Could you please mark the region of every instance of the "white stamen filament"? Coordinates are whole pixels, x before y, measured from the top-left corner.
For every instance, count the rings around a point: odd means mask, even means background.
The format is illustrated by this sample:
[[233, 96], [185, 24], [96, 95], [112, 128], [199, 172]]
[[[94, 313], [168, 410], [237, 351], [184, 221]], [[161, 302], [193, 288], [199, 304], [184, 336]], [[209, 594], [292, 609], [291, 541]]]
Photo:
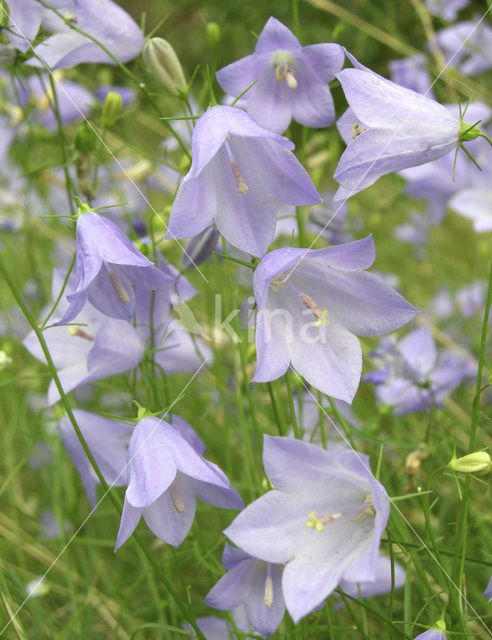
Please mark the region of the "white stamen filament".
[[231, 160], [231, 166], [237, 189], [237, 193], [241, 195], [245, 195], [249, 190], [247, 185], [242, 175], [239, 165], [233, 160]]
[[169, 487], [169, 491], [175, 510], [179, 513], [184, 513], [185, 509], [184, 503], [182, 498], [177, 487], [173, 481]]
[[130, 297], [128, 293], [123, 285], [119, 279], [115, 271], [109, 270], [108, 274], [111, 282], [118, 296], [122, 303], [127, 304], [130, 302]]
[[264, 596], [263, 602], [265, 606], [269, 608], [273, 605], [274, 596], [273, 589], [273, 582], [268, 568], [268, 574], [265, 581]]

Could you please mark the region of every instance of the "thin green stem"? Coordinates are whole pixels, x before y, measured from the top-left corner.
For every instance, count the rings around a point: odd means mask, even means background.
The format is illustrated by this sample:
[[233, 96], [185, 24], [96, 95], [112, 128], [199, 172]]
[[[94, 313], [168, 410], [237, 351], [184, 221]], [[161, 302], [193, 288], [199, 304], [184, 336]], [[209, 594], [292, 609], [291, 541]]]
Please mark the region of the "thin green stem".
[[[62, 404], [89, 461], [105, 493], [110, 499], [121, 517], [122, 509], [119, 499], [111, 492], [87, 444], [73, 413], [71, 406], [62, 386], [55, 366], [42, 331], [38, 326], [31, 313], [24, 303], [1, 258], [0, 259], [0, 271], [4, 277], [7, 285], [35, 334], [38, 339], [49, 369], [59, 393]], [[176, 603], [184, 617], [188, 618], [199, 640], [207, 640], [198, 627], [192, 608], [186, 605], [173, 588], [171, 582], [156, 563], [150, 552], [137, 534], [133, 533], [133, 537], [142, 551], [150, 565], [155, 570], [166, 589]]]

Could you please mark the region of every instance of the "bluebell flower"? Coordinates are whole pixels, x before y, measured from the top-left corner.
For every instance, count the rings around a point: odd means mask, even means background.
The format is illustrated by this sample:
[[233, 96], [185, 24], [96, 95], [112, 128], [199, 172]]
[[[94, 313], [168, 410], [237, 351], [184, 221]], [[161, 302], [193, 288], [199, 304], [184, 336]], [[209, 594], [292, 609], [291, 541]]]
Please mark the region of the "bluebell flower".
[[284, 565], [282, 576], [282, 593], [288, 611], [295, 622], [319, 606], [342, 580], [362, 582], [375, 580], [380, 540], [389, 516], [389, 498], [384, 488], [370, 472], [367, 456], [352, 450], [342, 449], [326, 450], [313, 444], [290, 438], [264, 436], [264, 466], [268, 478], [275, 488], [256, 500], [242, 511], [224, 532], [231, 541], [246, 553], [267, 563]]
[[68, 323], [77, 316], [88, 301], [98, 310], [110, 317], [130, 320], [135, 309], [135, 295], [133, 286], [149, 290], [168, 289], [174, 284], [175, 278], [161, 271], [147, 258], [137, 250], [119, 228], [109, 219], [90, 210], [82, 213], [77, 217], [76, 236], [76, 253], [75, 270], [77, 281], [75, 291], [66, 297], [71, 305], [59, 323]]
[[292, 118], [300, 123], [310, 127], [327, 127], [334, 121], [334, 106], [328, 84], [342, 67], [344, 59], [343, 48], [336, 44], [316, 44], [302, 47], [293, 33], [275, 18], [270, 17], [259, 36], [253, 54], [239, 60], [217, 71], [217, 79], [222, 88], [236, 97], [256, 81], [244, 96], [245, 106], [248, 112], [262, 127], [281, 134], [288, 126]]
[[194, 447], [195, 441], [189, 442], [190, 427], [183, 433], [179, 427], [154, 417], [145, 417], [138, 422], [131, 437], [128, 454], [128, 485], [115, 550], [119, 548], [133, 532], [142, 516], [154, 535], [177, 548], [183, 541], [191, 527], [194, 517], [197, 498], [215, 507], [240, 510], [243, 506], [242, 500], [225, 475], [216, 465], [206, 460]]
[[200, 233], [214, 222], [221, 234], [234, 246], [246, 252], [259, 257], [265, 253], [273, 238], [276, 224], [276, 200], [295, 205], [315, 204], [321, 200], [309, 176], [292, 153], [294, 146], [290, 141], [257, 125], [251, 117], [237, 107], [214, 106], [197, 120], [192, 137], [192, 164], [189, 172], [183, 179], [171, 209], [167, 238], [184, 238], [194, 236]]

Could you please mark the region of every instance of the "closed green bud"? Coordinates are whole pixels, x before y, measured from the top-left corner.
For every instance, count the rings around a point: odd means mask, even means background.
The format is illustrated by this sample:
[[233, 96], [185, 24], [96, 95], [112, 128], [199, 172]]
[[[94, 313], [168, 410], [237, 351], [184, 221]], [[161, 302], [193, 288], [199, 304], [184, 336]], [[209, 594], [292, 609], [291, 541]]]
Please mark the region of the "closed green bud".
[[448, 465], [452, 470], [464, 473], [469, 473], [479, 475], [486, 475], [492, 469], [492, 461], [490, 455], [485, 451], [478, 451], [459, 458], [453, 457]]
[[221, 31], [219, 25], [214, 22], [207, 23], [205, 28], [207, 41], [210, 47], [215, 48], [218, 44], [220, 40], [221, 35]]
[[111, 126], [116, 122], [122, 111], [123, 103], [121, 95], [117, 92], [109, 91], [106, 96], [102, 107], [101, 118], [102, 125], [106, 127]]
[[11, 357], [4, 351], [0, 349], [0, 371], [8, 367], [13, 361]]
[[189, 157], [185, 155], [184, 154], [179, 163], [179, 169], [180, 173], [184, 174], [188, 172], [191, 166], [191, 161]]
[[97, 138], [95, 132], [91, 126], [86, 122], [82, 122], [79, 126], [75, 132], [74, 141], [75, 148], [82, 154], [89, 154], [94, 151], [95, 146]]
[[172, 46], [166, 40], [156, 37], [149, 40], [145, 45], [143, 51], [143, 58], [146, 66], [156, 79], [173, 94], [186, 94], [187, 87], [182, 67], [176, 54]]

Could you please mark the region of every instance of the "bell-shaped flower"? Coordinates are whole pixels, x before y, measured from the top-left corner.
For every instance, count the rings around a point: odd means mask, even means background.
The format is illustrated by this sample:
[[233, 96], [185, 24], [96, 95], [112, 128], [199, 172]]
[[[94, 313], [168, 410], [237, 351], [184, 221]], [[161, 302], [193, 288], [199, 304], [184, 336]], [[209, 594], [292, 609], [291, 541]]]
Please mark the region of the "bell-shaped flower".
[[449, 350], [438, 353], [434, 340], [427, 327], [421, 327], [412, 331], [397, 343], [385, 343], [382, 350], [374, 352], [379, 361], [379, 369], [367, 375], [365, 379], [376, 384], [377, 403], [392, 406], [396, 415], [403, 415], [417, 411], [426, 410], [433, 406], [442, 406], [443, 402], [464, 379], [475, 376], [476, 366]]
[[169, 423], [154, 417], [145, 417], [138, 422], [131, 437], [128, 455], [128, 485], [115, 549], [119, 548], [134, 531], [142, 515], [151, 531], [159, 538], [178, 548], [190, 530], [194, 517], [197, 498], [215, 507], [240, 510], [243, 506], [242, 500], [225, 475], [216, 465], [206, 460], [193, 446], [178, 428]]
[[418, 311], [379, 277], [365, 271], [376, 259], [373, 238], [369, 236], [363, 240], [316, 250], [297, 248], [281, 248], [268, 253], [259, 264], [254, 273], [254, 289], [258, 310], [256, 325], [257, 366], [253, 381], [266, 383], [283, 375], [291, 364], [310, 384], [328, 395], [350, 403], [359, 385], [362, 365], [361, 347], [357, 336], [372, 336], [387, 333], [411, 320]]
[[[144, 355], [144, 345], [137, 331], [129, 322], [108, 317], [96, 310], [91, 304], [87, 304], [78, 317], [78, 325], [66, 326], [51, 325], [44, 330], [43, 334], [55, 366], [63, 389], [66, 393], [83, 384], [131, 370], [138, 365]], [[40, 361], [45, 362], [45, 357], [35, 333], [31, 331], [23, 341], [24, 346]], [[53, 299], [56, 300], [61, 289], [64, 278], [61, 272], [55, 271], [53, 278]], [[48, 402], [53, 405], [59, 398], [58, 389], [52, 379], [48, 391]], [[52, 320], [56, 321], [62, 313], [66, 304], [61, 300]], [[66, 291], [71, 291], [72, 281], [70, 278]]]
[[[87, 445], [93, 456], [106, 482], [112, 486], [125, 486], [127, 482], [127, 474], [126, 470], [128, 446], [133, 428], [120, 422], [103, 417], [86, 411], [75, 409], [73, 413]], [[97, 476], [86, 454], [68, 417], [66, 415], [59, 421], [59, 429], [62, 440], [78, 472], [92, 507], [96, 506], [96, 487], [99, 483]]]
[[[37, 68], [47, 66], [53, 69], [71, 67], [81, 63], [95, 63], [116, 64], [112, 57], [98, 44], [93, 40], [73, 29], [50, 9], [42, 6], [35, 0], [9, 0], [11, 23], [16, 34], [21, 34], [22, 38], [17, 37], [14, 44], [25, 51], [29, 48], [21, 42], [29, 41], [35, 36], [41, 22], [42, 27], [52, 34], [33, 48], [35, 56], [26, 63]], [[103, 45], [109, 52], [121, 62], [126, 62], [136, 57], [140, 52], [144, 43], [143, 35], [138, 25], [126, 11], [111, 0], [51, 0], [50, 4], [67, 19], [71, 20], [78, 30], [86, 33]], [[23, 20], [17, 22], [21, 12]], [[21, 11], [15, 5], [22, 5]], [[11, 7], [16, 7], [13, 15]]]
[[320, 203], [320, 198], [309, 176], [292, 152], [294, 145], [290, 140], [260, 127], [246, 112], [234, 107], [214, 106], [197, 120], [192, 137], [192, 164], [189, 172], [183, 179], [171, 209], [167, 238], [185, 238], [197, 235], [214, 222], [221, 234], [234, 246], [250, 254], [261, 257], [265, 252], [275, 235], [277, 200], [297, 206]]
[[336, 44], [323, 43], [302, 47], [293, 33], [275, 18], [270, 17], [259, 36], [253, 54], [239, 60], [217, 71], [217, 80], [224, 90], [234, 96], [238, 96], [254, 83], [244, 96], [247, 111], [260, 126], [281, 134], [288, 126], [292, 118], [300, 123], [310, 127], [326, 127], [333, 123], [335, 114], [332, 96], [327, 84], [334, 79], [336, 73], [343, 67], [344, 55], [342, 47]]
[[457, 23], [437, 32], [435, 40], [430, 42], [430, 47], [436, 46], [446, 59], [446, 66], [455, 68], [463, 75], [472, 76], [482, 73], [490, 69], [492, 65], [492, 29], [487, 20], [480, 20], [476, 19]]
[[[456, 148], [462, 141], [476, 138], [480, 133], [477, 128], [460, 121], [459, 117], [444, 106], [429, 98], [392, 82], [364, 67], [351, 57], [358, 68], [345, 69], [337, 74], [351, 110], [342, 117], [345, 129], [349, 118], [352, 132], [347, 148], [342, 155], [333, 177], [341, 184], [336, 197], [340, 199], [351, 196], [371, 185], [383, 175], [426, 163], [444, 156]], [[342, 135], [347, 142], [347, 137], [342, 131]]]
[[456, 19], [458, 12], [469, 4], [470, 0], [424, 0], [425, 7], [432, 15], [441, 17], [445, 20], [452, 22]]
[[285, 565], [282, 574], [282, 591], [287, 609], [295, 622], [319, 606], [342, 580], [363, 582], [375, 580], [380, 540], [389, 516], [389, 498], [384, 488], [371, 473], [366, 456], [353, 450], [342, 449], [326, 450], [313, 444], [290, 438], [264, 436], [264, 465], [267, 476], [276, 489], [265, 494], [242, 511], [224, 532], [234, 544], [247, 553], [268, 563]]
[[135, 309], [135, 294], [133, 286], [149, 290], [168, 289], [174, 284], [175, 278], [160, 270], [147, 258], [135, 248], [118, 226], [106, 217], [89, 210], [82, 213], [77, 217], [76, 236], [76, 255], [75, 268], [77, 280], [75, 291], [67, 297], [71, 305], [59, 323], [68, 323], [78, 315], [87, 301], [104, 314], [111, 317], [130, 320]]
[[282, 592], [282, 567], [259, 560], [240, 550], [226, 544], [223, 553], [222, 562], [227, 572], [210, 591], [204, 599], [205, 604], [219, 610], [232, 610], [244, 603], [247, 619], [254, 629], [265, 636], [270, 636], [276, 631], [285, 613], [285, 604]]

